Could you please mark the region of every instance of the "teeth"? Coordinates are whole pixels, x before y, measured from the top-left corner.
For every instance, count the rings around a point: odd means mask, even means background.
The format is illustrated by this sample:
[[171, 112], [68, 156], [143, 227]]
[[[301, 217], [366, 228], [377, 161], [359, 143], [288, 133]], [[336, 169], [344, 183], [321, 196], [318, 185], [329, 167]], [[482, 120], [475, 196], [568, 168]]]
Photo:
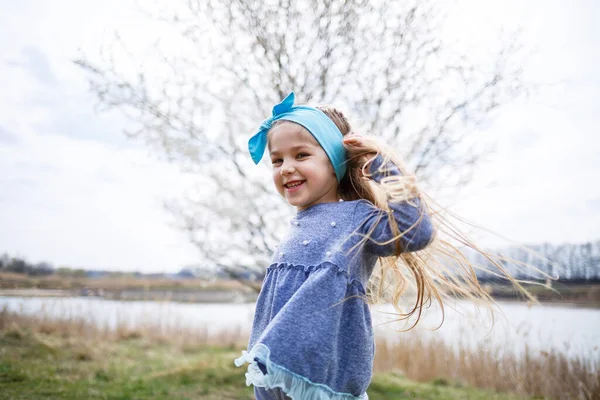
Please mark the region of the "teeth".
[[287, 183], [286, 187], [291, 188], [297, 187], [298, 186], [302, 184], [302, 182], [296, 182], [298, 183], [288, 184]]

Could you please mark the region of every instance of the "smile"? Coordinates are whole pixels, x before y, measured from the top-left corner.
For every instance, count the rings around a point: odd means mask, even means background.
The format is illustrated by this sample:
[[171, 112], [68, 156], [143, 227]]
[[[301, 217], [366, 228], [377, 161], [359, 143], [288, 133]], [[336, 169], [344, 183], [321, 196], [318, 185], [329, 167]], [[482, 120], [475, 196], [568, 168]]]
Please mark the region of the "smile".
[[305, 181], [293, 181], [284, 185], [284, 186], [288, 192], [293, 192], [299, 190], [303, 185]]

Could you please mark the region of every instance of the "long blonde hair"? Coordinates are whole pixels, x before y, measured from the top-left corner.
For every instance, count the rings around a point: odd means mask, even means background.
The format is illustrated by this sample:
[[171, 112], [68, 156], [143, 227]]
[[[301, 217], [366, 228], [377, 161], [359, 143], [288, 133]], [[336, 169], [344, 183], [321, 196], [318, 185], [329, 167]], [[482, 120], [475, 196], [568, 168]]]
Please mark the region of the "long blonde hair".
[[[389, 218], [390, 227], [396, 234], [393, 240], [396, 244], [396, 251], [394, 256], [379, 258], [378, 266], [370, 279], [367, 290], [369, 300], [374, 303], [384, 299], [392, 303], [397, 314], [393, 320], [415, 321], [408, 324], [410, 329], [416, 326], [422, 315], [424, 308], [436, 302], [441, 306], [443, 324], [444, 304], [451, 299], [467, 299], [486, 306], [491, 311], [494, 303], [492, 298], [479, 282], [476, 271], [483, 266], [475, 265], [453, 241], [482, 255], [493, 267], [492, 271], [486, 269], [486, 272], [507, 280], [528, 300], [535, 302], [535, 298], [521, 285], [522, 281], [516, 279], [501, 265], [507, 261], [524, 265], [501, 255], [488, 253], [478, 246], [460, 231], [452, 219], [467, 222], [456, 215], [440, 207], [418, 187], [415, 177], [394, 154], [393, 150], [371, 137], [371, 146], [349, 152], [347, 171], [338, 188], [338, 195], [345, 200], [367, 199], [376, 206], [389, 212], [388, 201], [394, 202], [407, 201], [418, 197], [422, 206], [422, 211], [430, 216], [437, 232], [433, 240], [425, 249], [415, 252], [403, 252], [399, 239], [407, 232], [401, 232], [393, 218]], [[354, 133], [348, 118], [338, 109], [328, 106], [318, 106], [337, 126], [344, 136]], [[378, 185], [373, 183], [368, 172], [370, 164], [377, 154], [382, 154], [385, 161], [378, 171], [385, 176]], [[414, 289], [415, 300], [412, 307], [406, 311], [402, 309], [401, 300], [411, 285]], [[391, 160], [402, 172], [402, 176], [386, 176], [385, 165]], [[535, 267], [529, 266], [541, 274], [545, 275]], [[365, 163], [365, 154], [369, 156]], [[368, 234], [363, 240], [369, 240]]]

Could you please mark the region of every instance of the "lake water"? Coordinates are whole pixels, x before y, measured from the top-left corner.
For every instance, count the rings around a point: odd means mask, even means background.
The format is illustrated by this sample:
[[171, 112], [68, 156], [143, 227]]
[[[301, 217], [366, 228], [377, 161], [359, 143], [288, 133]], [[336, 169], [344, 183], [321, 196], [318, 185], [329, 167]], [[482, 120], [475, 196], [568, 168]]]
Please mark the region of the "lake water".
[[[478, 310], [469, 303], [457, 302], [446, 309], [444, 325], [439, 329], [433, 330], [441, 320], [441, 311], [433, 308], [427, 312], [417, 328], [409, 334], [395, 332], [403, 325], [385, 324], [390, 319], [386, 312], [394, 310], [388, 305], [374, 306], [372, 315], [377, 335], [383, 335], [391, 340], [410, 340], [410, 335], [417, 334], [424, 338], [438, 338], [451, 345], [488, 345], [492, 347], [507, 346], [513, 351], [518, 351], [526, 346], [536, 350], [556, 349], [571, 355], [589, 358], [600, 358], [600, 309], [590, 309], [561, 306], [529, 306], [519, 303], [499, 303], [499, 310], [492, 328], [490, 316], [482, 309]], [[254, 310], [254, 304], [234, 304], [164, 303], [148, 301], [131, 302], [115, 301], [90, 298], [34, 298], [0, 297], [0, 307], [27, 315], [45, 315], [52, 318], [84, 319], [100, 326], [112, 327], [125, 324], [133, 328], [156, 325], [206, 330], [210, 335], [224, 329], [235, 328], [245, 332], [250, 332]]]

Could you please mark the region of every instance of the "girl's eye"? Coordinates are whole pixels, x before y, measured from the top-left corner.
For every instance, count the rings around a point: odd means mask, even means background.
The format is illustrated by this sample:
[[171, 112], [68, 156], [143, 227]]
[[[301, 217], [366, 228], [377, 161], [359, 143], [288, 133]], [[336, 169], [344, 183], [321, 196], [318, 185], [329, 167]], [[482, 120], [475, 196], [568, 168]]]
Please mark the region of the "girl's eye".
[[297, 158], [303, 158], [309, 156], [309, 154], [305, 153], [299, 153], [297, 156]]
[[282, 162], [282, 160], [280, 159], [274, 159], [273, 161], [272, 159], [272, 164], [278, 164]]

